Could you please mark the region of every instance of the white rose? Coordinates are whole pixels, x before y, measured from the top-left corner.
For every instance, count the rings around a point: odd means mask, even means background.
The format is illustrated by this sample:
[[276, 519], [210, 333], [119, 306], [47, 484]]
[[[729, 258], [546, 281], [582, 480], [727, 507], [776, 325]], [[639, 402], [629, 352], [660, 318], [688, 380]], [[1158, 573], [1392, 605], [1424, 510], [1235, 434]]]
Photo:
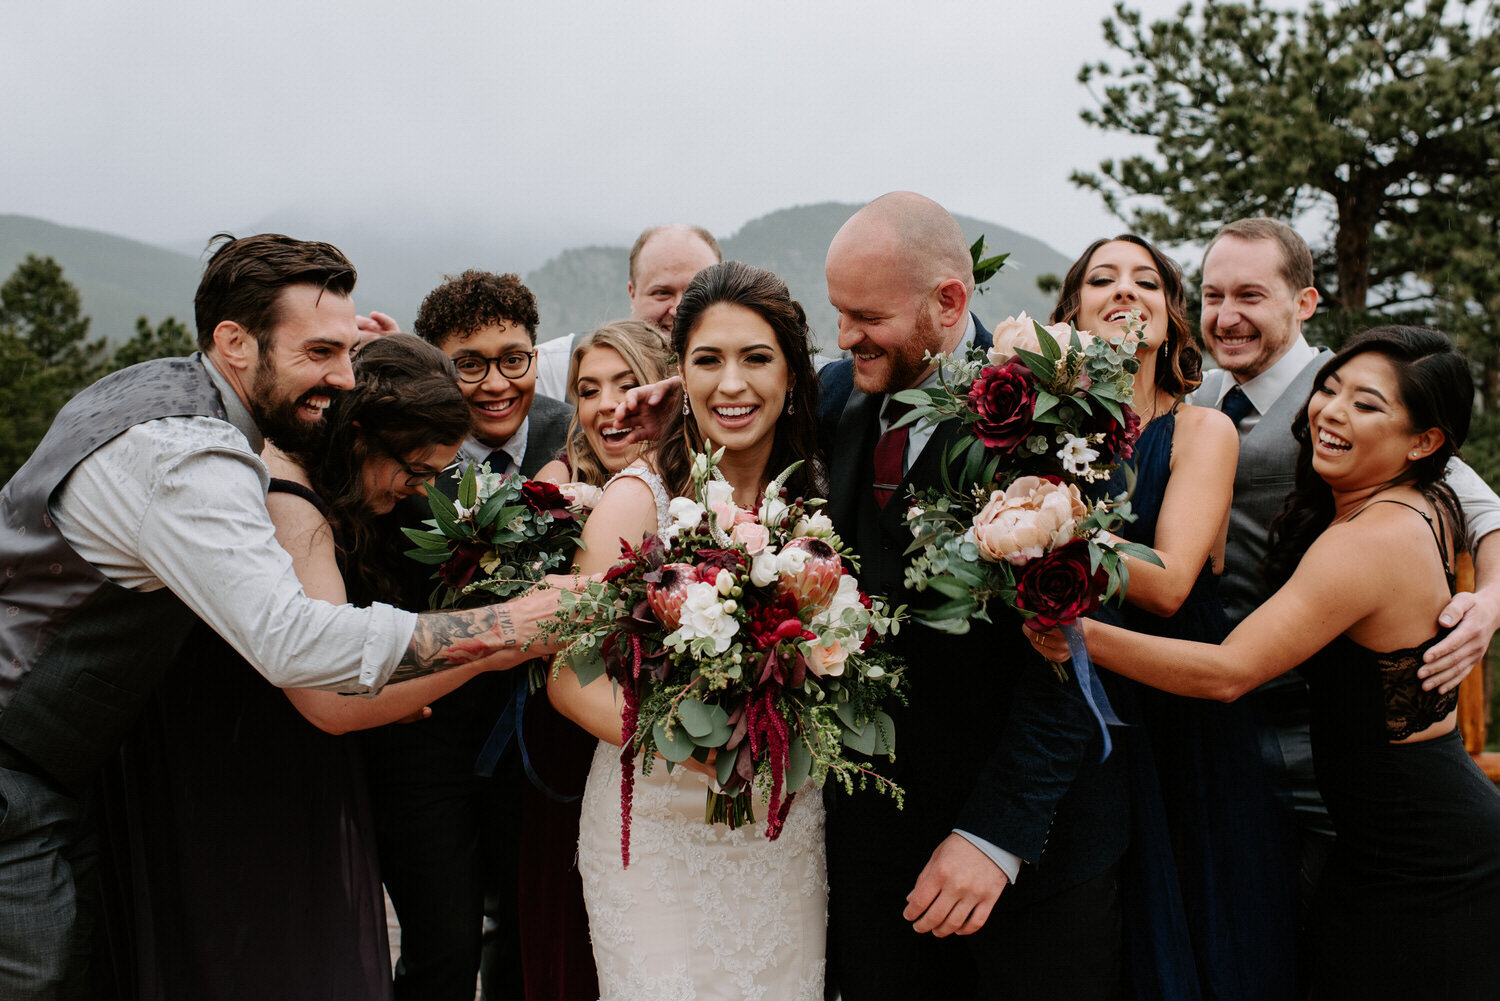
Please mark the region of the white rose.
[[[769, 528], [774, 528], [780, 525], [787, 515], [789, 509], [787, 504], [778, 497], [768, 497], [763, 499], [758, 514], [758, 519], [761, 524]], [[798, 529], [793, 532], [794, 536], [805, 534]]]
[[722, 504], [732, 503], [733, 495], [733, 486], [727, 482], [713, 479], [704, 485], [703, 491], [705, 506], [711, 509]]
[[668, 514], [674, 526], [681, 530], [693, 529], [700, 523], [705, 513], [705, 508], [691, 499], [684, 497], [674, 497], [669, 503]]
[[779, 575], [779, 563], [778, 556], [774, 548], [768, 546], [753, 557], [750, 573], [751, 582], [758, 587], [766, 587], [774, 583]]
[[793, 537], [814, 537], [825, 538], [833, 534], [833, 525], [830, 517], [822, 512], [816, 512], [802, 519], [797, 523], [792, 532]]
[[805, 548], [798, 547], [784, 550], [778, 555], [778, 574], [782, 576], [796, 576], [802, 573], [811, 555]]
[[712, 639], [716, 653], [726, 652], [739, 628], [739, 622], [725, 608], [714, 585], [704, 582], [696, 582], [687, 586], [681, 612], [680, 633], [689, 640], [701, 637]]

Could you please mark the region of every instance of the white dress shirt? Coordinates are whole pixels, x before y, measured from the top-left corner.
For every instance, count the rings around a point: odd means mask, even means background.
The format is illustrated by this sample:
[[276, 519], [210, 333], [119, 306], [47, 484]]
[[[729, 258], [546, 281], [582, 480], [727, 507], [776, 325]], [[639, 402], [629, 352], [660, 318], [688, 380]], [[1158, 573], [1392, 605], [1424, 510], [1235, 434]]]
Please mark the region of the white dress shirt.
[[161, 418], [136, 425], [92, 453], [77, 466], [57, 496], [51, 514], [67, 543], [111, 581], [144, 592], [167, 587], [274, 685], [372, 694], [385, 683], [410, 644], [417, 616], [380, 603], [365, 609], [307, 598], [286, 552], [277, 541], [264, 500], [270, 475], [256, 453], [262, 440], [246, 408], [210, 362], [202, 362], [223, 397], [229, 422], [198, 416]]

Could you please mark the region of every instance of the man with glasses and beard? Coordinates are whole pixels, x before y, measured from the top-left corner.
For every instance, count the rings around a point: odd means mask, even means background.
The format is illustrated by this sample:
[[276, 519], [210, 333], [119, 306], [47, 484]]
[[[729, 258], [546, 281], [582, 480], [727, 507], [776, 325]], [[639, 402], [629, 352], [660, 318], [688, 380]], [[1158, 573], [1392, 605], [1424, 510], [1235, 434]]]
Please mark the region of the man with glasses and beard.
[[258, 455], [266, 435], [287, 443], [314, 431], [333, 395], [353, 384], [348, 355], [359, 337], [351, 300], [356, 271], [335, 247], [270, 234], [238, 240], [225, 236], [206, 266], [195, 300], [201, 354], [144, 363], [102, 379], [66, 405], [30, 459], [0, 492], [0, 770], [0, 887], [0, 996], [50, 999], [86, 995], [97, 898], [92, 804], [85, 790], [120, 743], [198, 622], [218, 633], [274, 685], [362, 693], [476, 660], [510, 667], [542, 649], [521, 650], [556, 607], [555, 595], [539, 594], [481, 609], [418, 616], [386, 605], [336, 606], [306, 598], [265, 508], [267, 472]]

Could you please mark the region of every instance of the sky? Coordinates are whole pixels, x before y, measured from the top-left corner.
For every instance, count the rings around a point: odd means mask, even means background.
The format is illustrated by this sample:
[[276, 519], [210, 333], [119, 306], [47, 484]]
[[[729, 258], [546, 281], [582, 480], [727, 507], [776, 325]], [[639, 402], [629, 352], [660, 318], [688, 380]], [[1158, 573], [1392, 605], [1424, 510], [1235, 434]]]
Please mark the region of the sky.
[[[958, 212], [1007, 225], [1072, 256], [1093, 239], [1122, 229], [1095, 195], [1069, 184], [1069, 172], [1148, 148], [1143, 142], [1093, 130], [1078, 115], [1095, 101], [1076, 78], [1081, 64], [1110, 56], [1099, 25], [1111, 7], [1105, 0], [990, 0], [979, 2], [633, 0], [629, 3], [466, 0], [208, 3], [6, 1], [0, 53], [0, 213], [19, 213], [157, 242], [200, 244], [207, 235], [291, 212], [310, 221], [387, 227], [417, 241], [477, 228], [554, 252], [572, 245], [627, 243], [645, 225], [674, 220], [698, 223], [725, 237], [750, 220], [779, 208], [825, 201], [863, 202], [891, 189], [916, 189]], [[1177, 0], [1138, 0], [1147, 17], [1171, 17]]]

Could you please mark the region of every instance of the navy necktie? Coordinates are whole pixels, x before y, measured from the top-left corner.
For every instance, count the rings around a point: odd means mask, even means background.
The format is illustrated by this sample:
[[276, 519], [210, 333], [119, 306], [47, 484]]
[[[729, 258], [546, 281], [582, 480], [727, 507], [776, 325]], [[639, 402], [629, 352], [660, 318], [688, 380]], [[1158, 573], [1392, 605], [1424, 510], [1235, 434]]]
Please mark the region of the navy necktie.
[[504, 475], [511, 471], [511, 456], [502, 449], [496, 449], [486, 457], [486, 461], [492, 473]]
[[1220, 409], [1231, 418], [1237, 428], [1245, 417], [1256, 410], [1240, 386], [1235, 385], [1225, 396], [1221, 403]]

